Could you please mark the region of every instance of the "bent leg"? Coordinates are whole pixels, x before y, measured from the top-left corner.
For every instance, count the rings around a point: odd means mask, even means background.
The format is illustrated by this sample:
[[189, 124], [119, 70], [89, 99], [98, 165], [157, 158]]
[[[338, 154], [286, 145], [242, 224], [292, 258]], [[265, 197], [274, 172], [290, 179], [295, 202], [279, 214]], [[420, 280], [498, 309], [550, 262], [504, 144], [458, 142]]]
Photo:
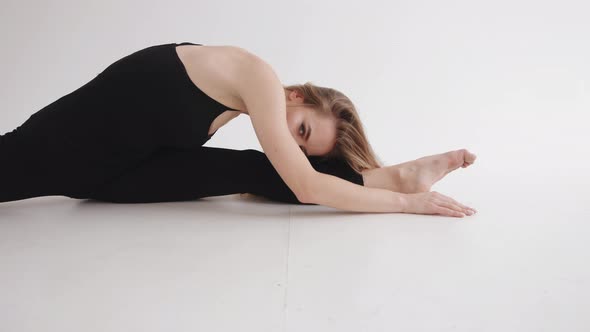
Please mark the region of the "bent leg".
[[[264, 153], [254, 149], [238, 150], [210, 147], [200, 147], [193, 149], [177, 149], [169, 148], [159, 150], [148, 159], [135, 167], [111, 180], [87, 197], [99, 200], [120, 203], [141, 203], [194, 200], [202, 197], [226, 195], [240, 193], [249, 193], [265, 197], [272, 200], [296, 204], [302, 204], [278, 174]], [[323, 161], [318, 157], [311, 156], [309, 161], [317, 171], [333, 175], [363, 186], [362, 176], [350, 168], [344, 161], [335, 159]]]

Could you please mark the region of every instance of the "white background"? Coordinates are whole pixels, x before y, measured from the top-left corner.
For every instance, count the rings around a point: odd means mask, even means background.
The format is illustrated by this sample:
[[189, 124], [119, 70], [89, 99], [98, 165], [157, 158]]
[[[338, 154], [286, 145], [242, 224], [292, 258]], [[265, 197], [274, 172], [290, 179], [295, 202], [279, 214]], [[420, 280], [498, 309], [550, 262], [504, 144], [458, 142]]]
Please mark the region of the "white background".
[[[374, 149], [386, 165], [465, 147], [479, 156], [474, 166], [451, 173], [432, 188], [477, 209], [480, 213], [463, 219], [399, 214], [344, 214], [325, 207], [288, 206], [222, 197], [197, 202], [126, 206], [81, 202], [61, 197], [46, 197], [0, 204], [0, 316], [0, 331], [161, 331], [165, 330], [252, 331], [590, 331], [590, 188], [590, 133], [590, 4], [586, 1], [307, 1], [0, 1], [0, 133], [16, 128], [36, 111], [87, 82], [117, 58], [153, 44], [188, 41], [208, 45], [238, 45], [262, 57], [273, 66], [284, 84], [311, 82], [343, 91], [356, 104]], [[243, 114], [220, 129], [207, 145], [240, 149], [260, 148], [248, 117]]]

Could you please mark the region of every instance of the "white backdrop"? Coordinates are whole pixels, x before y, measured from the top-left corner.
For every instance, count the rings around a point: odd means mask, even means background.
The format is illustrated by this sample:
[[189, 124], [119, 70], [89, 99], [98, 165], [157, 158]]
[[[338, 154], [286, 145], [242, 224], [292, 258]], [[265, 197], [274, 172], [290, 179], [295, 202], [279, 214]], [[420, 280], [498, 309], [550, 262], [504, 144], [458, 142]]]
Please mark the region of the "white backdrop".
[[[590, 175], [589, 123], [590, 105], [590, 2], [582, 0], [414, 1], [229, 1], [225, 0], [209, 1], [60, 1], [0, 0], [0, 132], [11, 131], [36, 111], [84, 84], [116, 59], [152, 44], [187, 41], [212, 45], [238, 45], [262, 57], [273, 66], [285, 85], [309, 81], [341, 90], [356, 103], [374, 149], [387, 165], [466, 147], [479, 157], [472, 167], [457, 170], [432, 188], [477, 209], [482, 220], [462, 236], [484, 244], [504, 246], [503, 255], [493, 257], [498, 264], [511, 259], [513, 269], [528, 261], [533, 268], [519, 272], [524, 286], [529, 277], [553, 290], [554, 302], [542, 308], [556, 310], [556, 317], [542, 323], [557, 330], [581, 331], [589, 326], [590, 289], [589, 250], [587, 240], [590, 235]], [[260, 148], [248, 117], [243, 114], [220, 129], [207, 145], [240, 149]], [[530, 330], [539, 331], [532, 322], [543, 316], [539, 310], [526, 312]], [[512, 330], [518, 331], [516, 311], [505, 310], [503, 318], [513, 319]], [[523, 308], [538, 303], [525, 296], [514, 298]], [[535, 268], [555, 273], [540, 275]], [[574, 311], [565, 310], [566, 303], [574, 306]], [[510, 255], [521, 252], [519, 259]]]
[[[342, 90], [356, 103], [374, 148], [386, 163], [395, 163], [425, 155], [463, 147], [469, 148], [481, 158], [479, 168], [492, 161], [505, 172], [535, 172], [545, 163], [562, 168], [564, 158], [568, 164], [588, 163], [588, 158], [571, 162], [582, 151], [573, 145], [589, 138], [582, 133], [590, 102], [590, 19], [590, 5], [584, 1], [381, 1], [346, 2], [334, 1], [166, 1], [110, 1], [95, 2], [73, 1], [2, 1], [0, 39], [2, 43], [0, 99], [2, 103], [0, 131], [10, 131], [34, 112], [91, 79], [106, 66], [122, 56], [151, 44], [186, 41], [207, 44], [239, 45], [261, 56], [273, 66], [285, 84], [312, 82]], [[247, 116], [242, 115], [221, 129], [208, 144], [233, 148], [260, 147]], [[539, 163], [522, 168], [520, 160], [524, 155]], [[563, 145], [563, 138], [572, 143]]]

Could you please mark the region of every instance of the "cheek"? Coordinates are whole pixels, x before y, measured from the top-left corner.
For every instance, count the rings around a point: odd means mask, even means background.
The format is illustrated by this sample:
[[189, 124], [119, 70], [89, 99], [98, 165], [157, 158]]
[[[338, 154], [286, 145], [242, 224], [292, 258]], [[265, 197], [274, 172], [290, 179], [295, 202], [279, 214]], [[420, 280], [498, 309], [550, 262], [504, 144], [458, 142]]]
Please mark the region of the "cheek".
[[297, 138], [296, 133], [297, 135], [297, 124], [294, 117], [289, 115], [287, 115], [287, 125], [289, 130], [291, 134], [295, 139]]
[[287, 115], [287, 123], [289, 128], [291, 129], [293, 124], [293, 119], [292, 114], [291, 116], [288, 112]]
[[293, 132], [294, 123], [293, 118], [292, 116], [288, 115], [287, 118], [287, 125], [291, 133]]
[[302, 118], [297, 112], [288, 112], [287, 115], [287, 124], [290, 131], [293, 136], [297, 139], [299, 135], [299, 128], [303, 119]]

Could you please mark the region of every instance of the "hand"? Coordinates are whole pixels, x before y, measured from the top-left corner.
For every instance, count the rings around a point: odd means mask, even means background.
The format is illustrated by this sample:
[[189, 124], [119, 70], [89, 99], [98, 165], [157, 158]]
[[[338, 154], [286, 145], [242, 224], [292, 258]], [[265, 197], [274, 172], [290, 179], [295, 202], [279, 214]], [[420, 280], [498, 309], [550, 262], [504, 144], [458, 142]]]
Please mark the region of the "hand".
[[428, 214], [437, 214], [456, 217], [463, 217], [466, 215], [471, 215], [477, 211], [462, 204], [447, 196], [441, 194], [435, 191], [430, 192], [426, 192], [406, 194], [405, 196], [406, 202], [403, 213]]

